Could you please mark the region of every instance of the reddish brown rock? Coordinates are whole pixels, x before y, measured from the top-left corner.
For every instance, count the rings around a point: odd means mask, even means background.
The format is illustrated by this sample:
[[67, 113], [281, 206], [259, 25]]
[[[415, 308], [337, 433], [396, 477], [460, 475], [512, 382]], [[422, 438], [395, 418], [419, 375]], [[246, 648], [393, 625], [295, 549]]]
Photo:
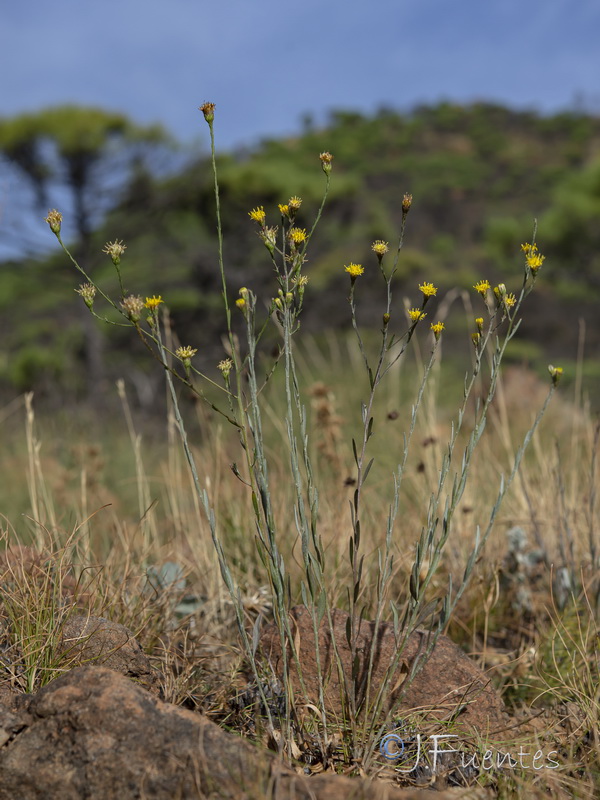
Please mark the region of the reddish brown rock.
[[[505, 729], [509, 721], [500, 697], [491, 685], [488, 677], [447, 637], [441, 635], [428, 661], [409, 686], [395, 715], [402, 715], [412, 710], [422, 710], [427, 720], [447, 720], [456, 717], [457, 727], [476, 732], [481, 736]], [[291, 610], [292, 630], [301, 665], [309, 702], [318, 706], [318, 674], [311, 614], [305, 607], [297, 606]], [[326, 709], [330, 715], [339, 719], [343, 717], [339, 673], [335, 663], [331, 632], [325, 616], [319, 628], [319, 649], [322, 675], [328, 676], [324, 693]], [[397, 644], [392, 623], [381, 623], [377, 632], [370, 696], [374, 697], [397, 650]], [[393, 703], [402, 694], [402, 683], [415, 658], [426, 647], [427, 633], [418, 629], [408, 638], [392, 683], [394, 690], [389, 699]], [[336, 609], [333, 613], [333, 633], [344, 674], [351, 676], [351, 655], [346, 636], [347, 613]], [[272, 624], [261, 635], [261, 650], [280, 678], [282, 668], [279, 634]], [[366, 681], [370, 648], [374, 633], [374, 622], [363, 621], [357, 643], [360, 662], [360, 679], [363, 692]], [[302, 694], [297, 672], [294, 667], [291, 677], [298, 697], [302, 698]]]
[[398, 790], [379, 783], [333, 775], [320, 775], [308, 778], [282, 766], [274, 753], [258, 749], [246, 741], [224, 731], [201, 715], [162, 702], [123, 676], [105, 668], [88, 666], [74, 669], [49, 684], [30, 700], [27, 711], [6, 716], [0, 727], [5, 733], [0, 752], [0, 800], [80, 800], [84, 798], [108, 800], [186, 800], [210, 798], [293, 800], [343, 800], [350, 798], [369, 800], [447, 800], [458, 795], [418, 790]]
[[49, 559], [48, 554], [31, 546], [16, 544], [10, 544], [7, 548], [0, 553], [0, 580], [20, 579], [24, 576], [36, 578], [41, 577], [44, 573], [45, 566]]
[[85, 586], [74, 577], [71, 567], [56, 554], [52, 555], [46, 551], [38, 549], [32, 546], [17, 544], [11, 544], [0, 553], [0, 582], [12, 591], [16, 589], [21, 592], [31, 593], [36, 586], [46, 592], [49, 587], [55, 588], [58, 582], [61, 595], [80, 608], [87, 608], [90, 601], [90, 595]]
[[147, 688], [152, 689], [156, 687], [158, 680], [158, 673], [152, 667], [149, 660], [131, 631], [124, 626], [101, 617], [82, 615], [74, 615], [69, 617], [63, 626], [59, 651], [67, 665], [78, 666], [86, 664], [93, 664], [105, 666], [139, 682]]

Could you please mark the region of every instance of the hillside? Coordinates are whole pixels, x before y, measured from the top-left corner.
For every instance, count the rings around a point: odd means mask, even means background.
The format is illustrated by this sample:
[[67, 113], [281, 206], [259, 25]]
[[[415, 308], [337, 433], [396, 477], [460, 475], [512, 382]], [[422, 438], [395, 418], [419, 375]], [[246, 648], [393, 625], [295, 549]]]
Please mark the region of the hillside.
[[[304, 325], [314, 331], [348, 325], [347, 283], [342, 266], [352, 261], [362, 263], [374, 279], [361, 282], [359, 317], [366, 325], [379, 325], [381, 288], [370, 244], [375, 239], [397, 242], [403, 193], [413, 194], [395, 291], [397, 309], [400, 314], [404, 294], [415, 299], [417, 282], [428, 279], [440, 287], [438, 298], [455, 286], [468, 290], [479, 277], [504, 281], [510, 290], [519, 287], [522, 273], [519, 243], [531, 240], [534, 218], [538, 220], [537, 240], [546, 259], [512, 356], [514, 360], [528, 360], [539, 369], [560, 358], [568, 369], [576, 359], [578, 340], [585, 325], [586, 374], [592, 379], [600, 369], [594, 359], [600, 342], [597, 312], [600, 284], [600, 119], [573, 112], [545, 118], [484, 103], [465, 107], [443, 104], [402, 114], [384, 108], [372, 118], [353, 112], [333, 112], [325, 129], [307, 128], [295, 138], [265, 141], [250, 151], [220, 154], [219, 165], [226, 266], [231, 294], [247, 284], [267, 303], [274, 291], [267, 254], [247, 213], [250, 209], [264, 204], [271, 225], [279, 223], [277, 205], [298, 194], [303, 200], [297, 223], [309, 229], [319, 205], [324, 183], [317, 155], [326, 149], [335, 155], [332, 186], [325, 212], [309, 248], [306, 273], [309, 277]], [[202, 156], [170, 179], [158, 181], [145, 172], [137, 174], [93, 237], [95, 255], [86, 266], [111, 294], [119, 288], [109, 259], [101, 251], [106, 240], [123, 239], [128, 247], [122, 266], [127, 290], [144, 295], [161, 294], [170, 308], [180, 340], [200, 348], [200, 355], [208, 365], [222, 357], [220, 338], [223, 329], [216, 247], [214, 196], [209, 162]], [[80, 282], [61, 252], [43, 261], [5, 262], [0, 269], [1, 326], [0, 379], [5, 398], [31, 388], [50, 400], [66, 391], [74, 398], [84, 393], [85, 337], [80, 299], [73, 292]], [[104, 328], [102, 336], [111, 338], [107, 380], [121, 374], [139, 348], [115, 328]], [[154, 369], [144, 358], [129, 371], [141, 384]], [[451, 317], [447, 333], [466, 339], [464, 317]]]

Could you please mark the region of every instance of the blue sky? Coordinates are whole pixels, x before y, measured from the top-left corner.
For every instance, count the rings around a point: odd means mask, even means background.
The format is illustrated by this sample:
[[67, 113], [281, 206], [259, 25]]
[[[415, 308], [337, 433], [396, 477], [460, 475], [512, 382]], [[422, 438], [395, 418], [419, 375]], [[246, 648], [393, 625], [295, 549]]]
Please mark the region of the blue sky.
[[[332, 108], [371, 112], [383, 106], [406, 110], [419, 103], [434, 103], [442, 99], [463, 102], [483, 99], [546, 112], [578, 107], [600, 113], [600, 0], [368, 0], [303, 0], [293, 3], [268, 0], [74, 0], [5, 0], [0, 18], [1, 117], [68, 102], [126, 112], [139, 123], [161, 122], [178, 140], [206, 150], [209, 132], [197, 107], [205, 101], [215, 102], [217, 147], [252, 146], [264, 137], [292, 134], [300, 129], [302, 116], [310, 113], [318, 125]], [[48, 232], [37, 209], [28, 216], [21, 212], [29, 190], [0, 163], [0, 258], [48, 248]], [[50, 200], [66, 211], [68, 196], [59, 196]]]
[[261, 137], [295, 132], [304, 113], [311, 112], [319, 122], [331, 107], [371, 111], [383, 105], [405, 109], [423, 101], [487, 99], [548, 112], [583, 102], [586, 109], [600, 109], [600, 4], [599, 0], [371, 0], [367, 3], [336, 0], [305, 0], [295, 3], [260, 0], [105, 0], [96, 3], [83, 0], [23, 0], [3, 3], [0, 38], [3, 84], [0, 96], [0, 117], [67, 101], [125, 111], [140, 122], [162, 121], [181, 141], [205, 140], [206, 132], [197, 107], [207, 99], [217, 103], [217, 135], [220, 146], [251, 145]]

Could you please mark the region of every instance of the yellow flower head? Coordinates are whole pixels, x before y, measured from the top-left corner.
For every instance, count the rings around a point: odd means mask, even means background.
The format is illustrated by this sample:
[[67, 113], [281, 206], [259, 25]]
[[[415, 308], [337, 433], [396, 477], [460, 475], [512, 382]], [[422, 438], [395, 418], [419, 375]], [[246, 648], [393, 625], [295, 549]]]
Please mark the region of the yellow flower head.
[[512, 308], [516, 303], [516, 299], [517, 299], [514, 293], [510, 293], [512, 294], [507, 294], [504, 298], [504, 303], [507, 308]]
[[154, 312], [163, 301], [161, 296], [154, 296], [150, 298], [146, 297], [145, 303], [145, 307]]
[[441, 333], [445, 327], [444, 323], [440, 321], [436, 323], [431, 323], [430, 327], [435, 337], [436, 341], [439, 340]]
[[471, 335], [472, 340], [475, 347], [478, 347], [480, 343], [481, 339], [481, 333], [479, 332], [473, 332]]
[[371, 247], [372, 251], [376, 253], [379, 259], [380, 259], [389, 251], [389, 247], [388, 243], [381, 240], [376, 240]]
[[522, 244], [521, 245], [521, 249], [526, 255], [527, 256], [531, 255], [536, 252], [537, 252], [538, 248], [536, 244], [524, 243]]
[[282, 216], [289, 216], [289, 204], [279, 204], [278, 207], [280, 212]]
[[298, 277], [292, 279], [293, 284], [297, 286], [298, 288], [303, 289], [307, 284], [309, 280], [308, 276], [303, 275], [299, 275]]
[[479, 332], [480, 334], [483, 330], [484, 321], [482, 317], [479, 317], [475, 319], [475, 321]]
[[294, 196], [289, 199], [287, 206], [288, 205], [289, 210], [296, 212], [300, 207], [302, 203], [302, 198]]
[[435, 296], [437, 292], [437, 288], [433, 284], [428, 282], [423, 282], [425, 283], [419, 285], [419, 289], [423, 294], [426, 299], [432, 296]]
[[306, 230], [300, 228], [294, 227], [289, 230], [288, 236], [291, 241], [296, 245], [300, 244], [306, 241], [307, 235]]
[[62, 214], [55, 209], [51, 209], [48, 213], [47, 217], [43, 219], [48, 223], [51, 230], [56, 236], [61, 232]]
[[266, 218], [266, 214], [263, 205], [254, 209], [251, 212], [247, 212], [252, 220], [257, 222], [262, 225], [264, 224]]
[[420, 322], [427, 314], [421, 310], [417, 308], [410, 308], [407, 313], [412, 323]]
[[360, 276], [364, 274], [364, 268], [359, 264], [351, 263], [344, 267], [346, 272], [350, 275], [353, 280]]
[[527, 255], [526, 260], [527, 265], [533, 274], [535, 275], [542, 265], [546, 257], [538, 253], [531, 253]]
[[485, 300], [487, 293], [487, 291], [491, 288], [488, 280], [479, 280], [473, 287]]
[[246, 301], [242, 296], [235, 301], [237, 306], [240, 310], [244, 311], [246, 307]]

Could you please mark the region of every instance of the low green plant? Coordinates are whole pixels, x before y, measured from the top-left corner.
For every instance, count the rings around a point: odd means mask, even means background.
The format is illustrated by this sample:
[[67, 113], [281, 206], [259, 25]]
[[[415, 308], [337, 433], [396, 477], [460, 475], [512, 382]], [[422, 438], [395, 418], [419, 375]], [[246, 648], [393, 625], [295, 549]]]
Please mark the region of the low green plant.
[[[420, 303], [402, 308], [392, 300], [392, 283], [399, 266], [412, 197], [405, 193], [402, 202], [402, 222], [398, 242], [391, 254], [389, 244], [378, 239], [371, 248], [383, 289], [381, 325], [375, 349], [367, 341], [359, 321], [360, 284], [365, 279], [365, 266], [351, 262], [344, 267], [349, 279], [349, 311], [364, 370], [364, 393], [357, 433], [352, 440], [354, 490], [346, 522], [340, 522], [340, 536], [346, 530], [349, 580], [342, 598], [333, 595], [334, 570], [319, 528], [319, 489], [306, 403], [299, 377], [296, 345], [303, 309], [309, 295], [305, 270], [308, 248], [326, 204], [333, 172], [333, 156], [326, 151], [318, 156], [325, 179], [323, 198], [310, 226], [300, 227], [302, 200], [295, 196], [279, 206], [278, 226], [267, 224], [267, 213], [261, 205], [248, 213], [269, 256], [274, 278], [274, 297], [265, 302], [246, 286], [233, 302], [226, 278], [214, 136], [214, 104], [201, 106], [210, 133], [218, 238], [218, 261], [224, 310], [227, 350], [217, 368], [218, 378], [202, 373], [193, 364], [196, 346], [171, 346], [160, 294], [143, 298], [125, 292], [120, 265], [127, 246], [116, 240], [104, 248], [115, 267], [121, 289], [120, 298], [112, 299], [73, 257], [61, 239], [61, 214], [53, 210], [46, 221], [85, 282], [77, 290], [96, 320], [131, 328], [164, 370], [174, 414], [200, 506], [204, 509], [223, 579], [233, 602], [240, 636], [272, 730], [283, 729], [275, 738], [281, 750], [292, 755], [292, 726], [298, 702], [308, 701], [289, 611], [299, 598], [311, 614], [317, 669], [321, 669], [318, 631], [323, 624], [333, 630], [333, 610], [338, 601], [349, 613], [345, 639], [350, 652], [351, 670], [343, 670], [340, 646], [333, 636], [334, 660], [342, 688], [344, 746], [351, 759], [367, 769], [376, 753], [377, 743], [396, 712], [402, 697], [429, 657], [465, 591], [492, 530], [501, 505], [563, 372], [551, 365], [548, 397], [512, 457], [506, 477], [501, 477], [484, 519], [473, 525], [472, 549], [456, 586], [449, 572], [442, 590], [433, 587], [454, 530], [457, 510], [471, 479], [474, 456], [480, 445], [496, 390], [506, 349], [518, 331], [523, 303], [533, 289], [544, 259], [534, 242], [522, 245], [525, 263], [519, 293], [508, 292], [504, 283], [492, 288], [487, 280], [479, 280], [474, 287], [482, 312], [473, 322], [473, 360], [464, 382], [462, 397], [437, 469], [437, 479], [423, 511], [421, 531], [413, 540], [400, 530], [401, 489], [427, 387], [437, 362], [445, 321], [426, 319], [438, 288], [426, 279], [419, 285]], [[232, 464], [233, 475], [247, 487], [253, 510], [254, 543], [268, 582], [283, 661], [284, 710], [277, 721], [265, 694], [264, 681], [257, 655], [258, 629], [248, 630], [240, 588], [225, 552], [220, 525], [190, 441], [175, 382], [192, 391], [236, 431], [242, 459]], [[372, 452], [376, 398], [418, 331], [429, 324], [431, 351], [424, 361], [398, 463], [392, 476], [387, 523], [375, 553], [365, 551], [362, 534], [369, 517], [365, 489], [377, 454]], [[283, 488], [272, 481], [274, 453], [265, 444], [265, 388], [277, 371], [283, 393], [285, 450], [293, 498], [287, 519], [293, 521], [300, 554], [301, 579], [292, 585], [285, 530], [278, 523], [276, 498]], [[411, 665], [398, 698], [389, 703], [406, 641], [418, 625], [429, 629], [426, 647]], [[378, 629], [391, 617], [398, 647], [379, 686], [372, 685]], [[319, 672], [318, 722], [314, 729], [325, 764], [339, 723], [328, 715], [324, 692], [327, 676]], [[396, 552], [415, 550], [407, 586], [399, 598], [392, 590], [396, 576]], [[360, 629], [367, 610], [373, 613], [375, 632], [368, 653], [359, 652]], [[261, 350], [267, 330], [275, 330], [278, 351], [265, 371]], [[376, 586], [364, 586], [365, 559], [376, 560]], [[233, 315], [239, 315], [244, 335], [240, 341]], [[292, 674], [297, 673], [301, 696], [293, 690]], [[108, 306], [110, 316], [98, 311], [99, 300]], [[375, 598], [370, 607], [365, 599], [369, 590]]]

